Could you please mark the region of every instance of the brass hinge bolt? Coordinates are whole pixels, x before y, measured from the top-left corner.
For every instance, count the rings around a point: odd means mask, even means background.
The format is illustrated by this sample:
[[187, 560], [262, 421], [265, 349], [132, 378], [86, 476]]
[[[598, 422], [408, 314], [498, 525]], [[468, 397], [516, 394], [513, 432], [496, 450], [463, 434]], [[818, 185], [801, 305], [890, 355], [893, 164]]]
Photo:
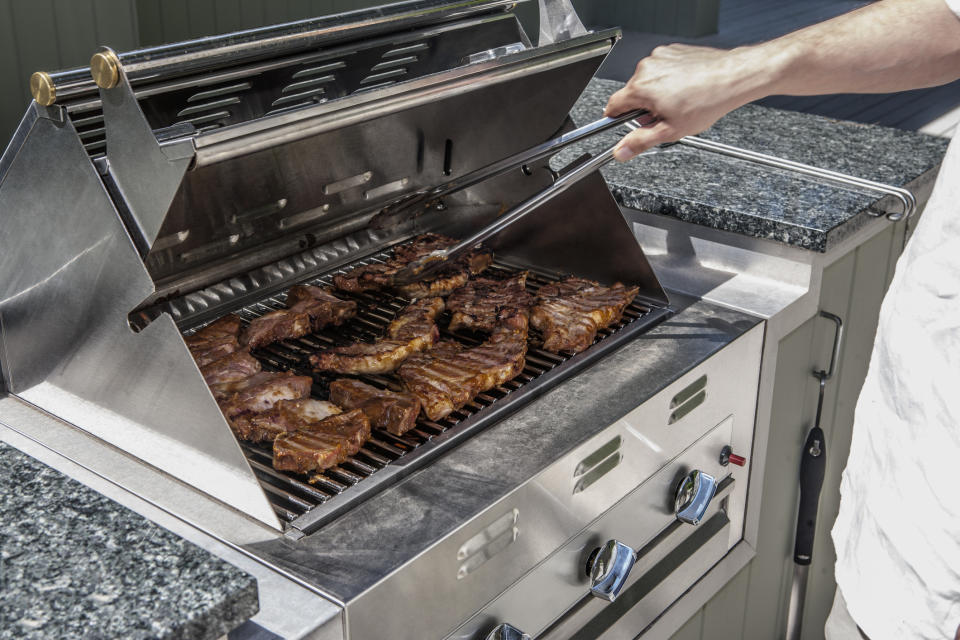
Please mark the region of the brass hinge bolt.
[[39, 71], [32, 74], [29, 82], [31, 94], [36, 102], [43, 106], [52, 106], [56, 101], [56, 88], [52, 78], [49, 73], [43, 71]]
[[116, 87], [119, 81], [119, 74], [120, 62], [118, 56], [114, 51], [108, 49], [98, 52], [93, 55], [90, 62], [90, 70], [93, 78], [98, 87], [105, 89], [110, 89]]

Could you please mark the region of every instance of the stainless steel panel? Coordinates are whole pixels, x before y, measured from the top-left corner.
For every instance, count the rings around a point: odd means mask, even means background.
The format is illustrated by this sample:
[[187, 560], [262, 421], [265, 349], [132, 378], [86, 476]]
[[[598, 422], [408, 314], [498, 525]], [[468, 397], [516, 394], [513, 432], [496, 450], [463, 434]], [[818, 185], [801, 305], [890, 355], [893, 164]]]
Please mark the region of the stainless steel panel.
[[172, 322], [167, 315], [137, 335], [127, 323], [127, 313], [152, 290], [152, 283], [74, 129], [58, 109], [42, 110], [33, 106], [33, 116], [23, 122], [22, 146], [8, 148], [2, 163], [6, 169], [0, 180], [0, 209], [4, 231], [0, 239], [0, 316], [5, 374], [10, 391], [143, 460], [276, 528], [280, 525]]
[[[437, 74], [197, 136], [197, 166], [186, 174], [158, 235], [178, 240], [153, 249], [146, 259], [153, 279], [169, 290], [186, 281], [195, 282], [197, 273], [225, 260], [240, 261], [275, 244], [303, 249], [327, 242], [359, 228], [382, 206], [408, 192], [433, 185], [543, 141], [564, 125], [568, 111], [612, 44], [611, 33], [546, 51], [527, 51], [445, 74]], [[511, 177], [462, 194], [453, 201], [499, 209], [522, 199], [540, 186], [538, 178], [519, 182]], [[409, 230], [402, 226], [385, 230], [401, 236]]]
[[193, 145], [188, 139], [162, 148], [143, 115], [122, 68], [119, 83], [114, 88], [101, 90], [109, 174], [124, 203], [121, 213], [125, 217], [132, 239], [142, 252], [154, 244], [171, 201], [193, 156]]
[[[449, 536], [368, 591], [346, 605], [350, 639], [437, 636], [451, 633], [459, 624], [548, 557], [589, 524], [657, 472], [690, 444], [732, 415], [721, 431], [728, 437], [716, 449], [717, 460], [724, 443], [748, 457], [752, 439], [759, 362], [763, 335], [762, 326], [757, 326], [621, 419], [578, 447], [480, 515], [451, 532]], [[515, 535], [512, 531], [482, 563], [463, 576], [461, 550], [478, 536], [515, 511]], [[671, 399], [706, 373], [708, 400], [681, 420], [668, 425]], [[731, 522], [725, 548], [732, 547], [742, 536], [746, 486], [745, 482], [736, 484], [726, 501]], [[577, 488], [586, 468], [596, 468], [597, 451], [604, 460], [616, 455], [622, 458], [584, 491]], [[415, 600], [419, 615], [400, 631], [390, 621], [409, 618], [409, 605]], [[566, 603], [547, 616], [550, 621], [569, 607]], [[672, 505], [672, 494], [664, 494], [662, 511]], [[737, 469], [737, 477], [748, 478], [749, 468]], [[747, 376], [730, 375], [733, 371], [750, 372]], [[620, 445], [609, 445], [619, 436]]]
[[[719, 466], [719, 450], [732, 438], [732, 420], [728, 419], [716, 427], [645, 481], [640, 486], [497, 598], [449, 637], [463, 639], [481, 638], [500, 621], [507, 621], [535, 637], [579, 602], [575, 617], [580, 620], [596, 615], [611, 603], [590, 596], [586, 563], [592, 552], [608, 540], [615, 539], [639, 551], [638, 558], [625, 586], [625, 592], [651, 568], [653, 556], [663, 556], [664, 552], [695, 532], [696, 528], [690, 525], [677, 526], [672, 503], [678, 479], [694, 469], [720, 477], [728, 476], [732, 469]], [[709, 508], [716, 513], [724, 496], [720, 495]], [[550, 638], [568, 637], [567, 633], [552, 632], [547, 634]], [[736, 468], [734, 475], [746, 480], [747, 475]], [[646, 548], [663, 531], [665, 538]], [[571, 624], [560, 625], [569, 632]], [[708, 566], [700, 566], [702, 573]]]

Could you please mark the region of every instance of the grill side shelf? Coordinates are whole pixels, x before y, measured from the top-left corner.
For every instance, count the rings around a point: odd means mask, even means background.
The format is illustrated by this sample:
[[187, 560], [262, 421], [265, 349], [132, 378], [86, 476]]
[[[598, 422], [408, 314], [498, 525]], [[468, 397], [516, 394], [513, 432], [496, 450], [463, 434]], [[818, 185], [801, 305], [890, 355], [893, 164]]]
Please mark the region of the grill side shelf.
[[[421, 417], [413, 430], [399, 437], [377, 428], [360, 452], [342, 464], [310, 477], [274, 470], [271, 463], [272, 451], [270, 445], [241, 442], [242, 449], [280, 519], [288, 525], [288, 534], [306, 535], [397, 482], [466, 439], [510, 415], [550, 389], [668, 317], [673, 312], [637, 300], [627, 307], [621, 322], [599, 332], [596, 341], [586, 350], [575, 355], [554, 354], [538, 348], [535, 338], [531, 340], [524, 369], [516, 378], [479, 395], [464, 407], [436, 423]], [[357, 300], [360, 311], [355, 319], [340, 327], [331, 327], [301, 338], [285, 340], [253, 351], [266, 370], [284, 370], [314, 377], [313, 398], [328, 399], [328, 383], [339, 377], [355, 377], [380, 388], [400, 389], [398, 379], [388, 375], [348, 376], [314, 373], [307, 363], [307, 357], [334, 345], [379, 339], [397, 311], [410, 302], [384, 292], [337, 295]], [[528, 289], [535, 294], [540, 286], [560, 279], [562, 275], [497, 260], [487, 274], [506, 278], [528, 269]], [[246, 322], [274, 310], [284, 308], [285, 295], [281, 292], [234, 311]], [[453, 333], [445, 329], [447, 317], [440, 318], [441, 336], [471, 347], [483, 342], [484, 336]], [[339, 272], [389, 258], [389, 250], [342, 268]], [[330, 286], [332, 273], [306, 282], [317, 286]]]

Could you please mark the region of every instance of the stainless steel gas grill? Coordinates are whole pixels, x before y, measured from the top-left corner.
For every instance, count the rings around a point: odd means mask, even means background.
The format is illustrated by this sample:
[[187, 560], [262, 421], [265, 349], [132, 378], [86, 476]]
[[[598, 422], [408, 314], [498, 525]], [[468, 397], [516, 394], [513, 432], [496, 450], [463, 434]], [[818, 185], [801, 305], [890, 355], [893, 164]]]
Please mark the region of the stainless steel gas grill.
[[[488, 272], [503, 278], [527, 269], [529, 293], [566, 275], [640, 287], [621, 319], [580, 353], [550, 353], [533, 332], [522, 374], [483, 393], [441, 421], [423, 418], [402, 437], [378, 428], [357, 454], [313, 477], [274, 470], [270, 447], [236, 440], [187, 349], [183, 336], [231, 312], [246, 322], [285, 306], [286, 291], [295, 284], [330, 285], [333, 275], [389, 258], [394, 248], [427, 231], [465, 238], [584, 167], [584, 158], [556, 173], [547, 162], [559, 147], [620, 122], [606, 121], [577, 130], [566, 115], [620, 33], [585, 30], [567, 0], [540, 0], [541, 34], [534, 44], [514, 16], [514, 1], [418, 1], [122, 54], [97, 51], [89, 69], [33, 76], [34, 101], [0, 163], [0, 366], [7, 398], [0, 400], [2, 423], [253, 559], [261, 572], [262, 626], [301, 629], [291, 637], [484, 637], [505, 621], [539, 637], [636, 636], [743, 539], [749, 468], [729, 467], [731, 450], [750, 459], [763, 326], [760, 320], [678, 295], [667, 297], [598, 172], [591, 173], [484, 242], [496, 257]], [[326, 400], [332, 376], [313, 372], [306, 358], [335, 345], [376, 339], [407, 300], [380, 291], [354, 294], [359, 315], [345, 324], [253, 349], [264, 369], [313, 376], [313, 397]], [[306, 589], [324, 605], [286, 610], [290, 594]], [[441, 316], [442, 336], [473, 347], [483, 336], [450, 330]], [[378, 388], [398, 389], [392, 376], [361, 376]], [[519, 167], [508, 170], [504, 160], [532, 148]]]

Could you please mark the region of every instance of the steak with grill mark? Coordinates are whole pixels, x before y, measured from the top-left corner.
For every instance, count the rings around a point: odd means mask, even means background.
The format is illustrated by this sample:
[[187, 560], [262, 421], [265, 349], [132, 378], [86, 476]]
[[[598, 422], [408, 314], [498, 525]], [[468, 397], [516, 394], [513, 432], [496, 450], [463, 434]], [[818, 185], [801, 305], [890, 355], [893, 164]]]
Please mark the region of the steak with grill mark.
[[361, 409], [367, 416], [374, 427], [383, 428], [395, 435], [402, 435], [414, 427], [421, 408], [420, 400], [412, 394], [395, 392], [374, 387], [358, 380], [350, 379], [337, 379], [329, 385], [330, 401], [345, 409]]
[[637, 295], [639, 287], [628, 288], [620, 283], [607, 287], [593, 281], [569, 276], [559, 282], [541, 287], [538, 294], [538, 302], [531, 314], [530, 320], [532, 325], [544, 334], [544, 349], [555, 353], [563, 351], [575, 353], [585, 350], [593, 343], [598, 330], [619, 321], [625, 308]]
[[273, 443], [273, 466], [279, 470], [305, 473], [326, 469], [341, 463], [351, 456], [356, 454], [370, 436], [371, 428], [370, 422], [362, 410], [356, 409], [351, 411], [331, 416], [320, 421], [305, 426], [291, 433], [285, 433], [277, 436]]
[[211, 390], [228, 421], [246, 413], [258, 413], [267, 411], [282, 400], [295, 400], [309, 396], [313, 380], [306, 376], [297, 376], [290, 372], [260, 372], [241, 380], [219, 384], [211, 385]]
[[242, 351], [235, 351], [200, 368], [201, 373], [208, 385], [212, 385], [238, 381], [249, 377], [261, 371], [261, 364], [247, 352]]
[[457, 240], [437, 234], [424, 234], [407, 243], [397, 246], [394, 250], [394, 257], [383, 263], [376, 263], [359, 267], [344, 274], [334, 276], [333, 280], [336, 288], [348, 292], [359, 292], [379, 290], [390, 290], [407, 298], [414, 299], [448, 295], [469, 280], [470, 276], [479, 274], [492, 264], [493, 256], [491, 252], [485, 249], [475, 249], [454, 260], [428, 279], [404, 285], [393, 285], [393, 275], [407, 264], [436, 250], [452, 246]]
[[185, 336], [184, 340], [198, 366], [202, 368], [239, 350], [238, 336], [242, 325], [239, 317], [232, 315], [228, 315], [204, 327], [190, 336]]
[[489, 340], [475, 347], [458, 351], [450, 349], [436, 355], [424, 354], [400, 366], [398, 374], [408, 390], [420, 399], [423, 412], [430, 420], [438, 420], [461, 408], [479, 394], [512, 379], [521, 373], [525, 365], [527, 342], [525, 334], [507, 330], [501, 330], [494, 333]]
[[309, 361], [316, 371], [330, 371], [343, 374], [367, 374], [392, 372], [410, 355], [427, 349], [437, 341], [439, 333], [435, 320], [444, 309], [444, 301], [440, 298], [428, 298], [414, 303], [401, 310], [388, 327], [385, 338], [373, 343], [357, 343], [335, 348], [310, 356]]
[[452, 331], [464, 329], [491, 333], [499, 326], [509, 327], [520, 332], [526, 332], [530, 310], [535, 302], [535, 297], [526, 291], [526, 280], [529, 272], [523, 272], [505, 280], [499, 280], [488, 278], [479, 278], [454, 291], [447, 301], [447, 307], [453, 314], [448, 328]]
[[341, 408], [331, 402], [321, 401], [309, 397], [296, 400], [282, 400], [266, 411], [240, 415], [229, 422], [236, 435], [242, 439], [253, 442], [273, 441], [279, 435], [305, 428], [312, 423], [316, 423], [328, 417], [342, 413]]
[[288, 290], [287, 301], [288, 308], [271, 312], [251, 321], [241, 337], [241, 343], [250, 348], [256, 348], [281, 340], [300, 337], [329, 325], [337, 326], [356, 315], [357, 307], [356, 302], [342, 300], [334, 296], [326, 289], [308, 285], [297, 285]]

